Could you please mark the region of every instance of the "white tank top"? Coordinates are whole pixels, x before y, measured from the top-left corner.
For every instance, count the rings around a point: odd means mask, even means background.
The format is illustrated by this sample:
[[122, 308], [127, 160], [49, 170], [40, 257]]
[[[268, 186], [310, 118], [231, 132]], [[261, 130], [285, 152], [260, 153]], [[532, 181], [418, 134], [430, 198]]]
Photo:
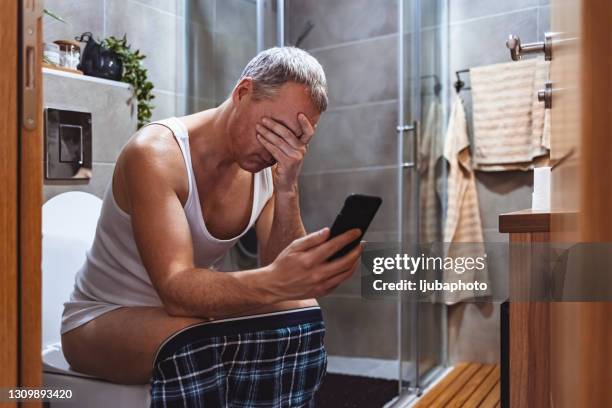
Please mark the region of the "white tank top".
[[[148, 274], [142, 263], [135, 241], [130, 216], [119, 208], [113, 196], [112, 179], [106, 189], [94, 240], [91, 249], [87, 251], [85, 263], [77, 273], [74, 290], [69, 301], [64, 304], [61, 333], [65, 333], [109, 311], [126, 306], [163, 306], [161, 301], [151, 282]], [[224, 255], [254, 224], [273, 193], [272, 169], [268, 168], [254, 174], [253, 204], [249, 223], [242, 233], [231, 239], [223, 240], [213, 237], [208, 231], [204, 221], [195, 177], [191, 160], [188, 132], [185, 126], [177, 117], [151, 123], [164, 126], [171, 130], [178, 142], [185, 162], [188, 177], [189, 191], [188, 197], [183, 208], [191, 233], [194, 255], [194, 263], [195, 267], [216, 269], [221, 262]]]

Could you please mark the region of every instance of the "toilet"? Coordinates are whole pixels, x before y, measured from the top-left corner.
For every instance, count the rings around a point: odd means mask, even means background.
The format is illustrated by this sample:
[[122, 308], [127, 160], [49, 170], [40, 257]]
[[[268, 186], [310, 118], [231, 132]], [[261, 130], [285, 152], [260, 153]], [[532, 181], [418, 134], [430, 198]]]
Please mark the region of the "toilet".
[[92, 408], [112, 407], [117, 408], [144, 408], [150, 406], [150, 385], [120, 385], [78, 372], [70, 368], [62, 352], [60, 329], [63, 304], [69, 297], [73, 287], [76, 272], [84, 262], [86, 250], [90, 248], [93, 241], [102, 203], [98, 197], [85, 192], [67, 192], [54, 197], [43, 205], [42, 224], [43, 242], [42, 246], [43, 338], [42, 344], [43, 378], [43, 386], [55, 389], [72, 390], [72, 399], [64, 401], [51, 401], [49, 407], [54, 408], [72, 408], [76, 406]]

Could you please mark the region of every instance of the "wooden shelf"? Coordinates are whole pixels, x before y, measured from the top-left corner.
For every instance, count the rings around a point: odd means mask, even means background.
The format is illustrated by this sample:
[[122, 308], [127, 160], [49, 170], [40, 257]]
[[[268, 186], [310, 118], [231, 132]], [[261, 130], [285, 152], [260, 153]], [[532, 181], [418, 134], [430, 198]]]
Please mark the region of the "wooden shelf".
[[127, 83], [120, 81], [115, 81], [82, 74], [83, 73], [76, 73], [72, 70], [65, 69], [61, 70], [56, 68], [43, 67], [42, 69], [44, 76], [49, 76], [47, 75], [65, 77], [83, 81], [92, 82], [106, 85], [128, 89], [131, 89], [131, 85]]
[[59, 71], [71, 73], [77, 75], [83, 75], [82, 71], [76, 69], [72, 69], [46, 63], [43, 63], [42, 66], [47, 69]]
[[529, 209], [499, 215], [499, 232], [504, 233], [519, 233], [542, 232], [549, 232], [550, 230], [551, 212], [540, 211], [536, 211]]

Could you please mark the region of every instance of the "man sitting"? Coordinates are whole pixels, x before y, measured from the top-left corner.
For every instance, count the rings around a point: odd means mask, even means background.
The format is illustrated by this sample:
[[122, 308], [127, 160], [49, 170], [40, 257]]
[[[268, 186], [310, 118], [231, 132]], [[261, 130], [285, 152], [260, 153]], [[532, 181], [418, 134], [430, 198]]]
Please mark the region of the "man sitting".
[[[328, 241], [328, 228], [306, 235], [300, 214], [297, 182], [303, 160], [318, 121], [327, 104], [325, 75], [318, 61], [304, 51], [290, 47], [265, 50], [248, 63], [229, 98], [218, 107], [179, 118], [171, 118], [146, 125], [131, 138], [121, 152], [105, 196], [94, 242], [79, 273], [71, 299], [65, 305], [62, 327], [62, 345], [67, 360], [76, 370], [119, 383], [152, 383], [152, 406], [302, 406], [311, 404], [327, 366], [323, 342], [324, 326], [316, 298], [328, 293], [354, 273], [362, 250], [360, 245], [343, 257], [327, 263], [330, 256], [360, 235], [355, 229]], [[222, 256], [254, 225], [260, 248], [260, 268], [224, 273], [216, 270]]]

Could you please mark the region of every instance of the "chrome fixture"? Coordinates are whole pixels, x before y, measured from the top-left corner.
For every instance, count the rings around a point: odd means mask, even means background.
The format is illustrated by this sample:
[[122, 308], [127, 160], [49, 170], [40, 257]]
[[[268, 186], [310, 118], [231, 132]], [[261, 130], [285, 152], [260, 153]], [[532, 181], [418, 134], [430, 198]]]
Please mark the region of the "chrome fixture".
[[265, 0], [256, 0], [256, 44], [257, 54], [265, 49], [265, 33], [264, 29], [265, 11]]
[[419, 134], [420, 130], [419, 121], [415, 121], [410, 125], [405, 125], [397, 126], [396, 129], [399, 134], [402, 134], [410, 132], [414, 134], [412, 139], [413, 143], [413, 156], [412, 161], [408, 162], [401, 161], [401, 168], [413, 168], [418, 171], [418, 159], [417, 161], [418, 150]]
[[545, 104], [545, 109], [551, 109], [552, 107], [552, 83], [550, 82], [546, 82], [545, 85], [545, 89], [541, 90], [538, 91], [538, 101], [546, 103]]
[[285, 39], [284, 14], [285, 16], [284, 10], [284, 6], [285, 0], [277, 0], [276, 5], [277, 9], [277, 13], [276, 15], [277, 19], [276, 23], [277, 27], [277, 34], [276, 41], [279, 47], [283, 47], [285, 44]]
[[460, 74], [463, 73], [468, 73], [471, 71], [468, 69], [463, 69], [455, 71], [455, 72], [457, 80], [455, 81], [454, 86], [457, 93], [461, 92], [463, 90], [471, 90], [471, 87], [465, 87], [465, 82], [461, 79]]
[[296, 47], [300, 47], [300, 46], [305, 39], [310, 33], [311, 31], [314, 27], [314, 25], [310, 19], [306, 23], [304, 28], [296, 40], [294, 46]]
[[544, 42], [522, 44], [519, 36], [511, 34], [506, 42], [506, 46], [510, 51], [511, 58], [514, 62], [522, 59], [523, 55], [528, 54], [543, 52], [545, 56], [545, 60], [550, 61], [552, 58], [552, 33], [546, 32]]

